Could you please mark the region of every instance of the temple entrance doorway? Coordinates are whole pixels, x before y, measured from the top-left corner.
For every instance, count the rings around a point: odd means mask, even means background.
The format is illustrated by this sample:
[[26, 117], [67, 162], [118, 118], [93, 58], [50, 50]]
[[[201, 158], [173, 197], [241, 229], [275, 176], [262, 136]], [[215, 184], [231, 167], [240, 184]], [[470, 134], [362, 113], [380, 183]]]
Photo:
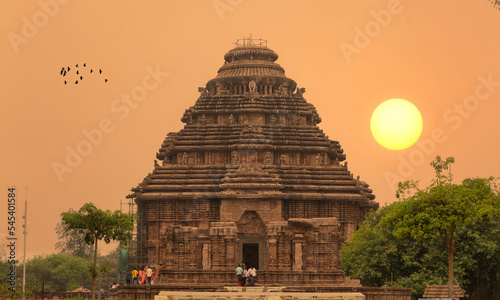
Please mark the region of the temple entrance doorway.
[[259, 269], [259, 244], [257, 243], [244, 243], [243, 246], [243, 260], [245, 263], [247, 268], [254, 267], [252, 268]]
[[236, 259], [237, 259], [236, 264], [240, 264], [242, 261], [246, 263], [246, 267], [252, 267], [256, 269], [263, 270], [267, 268], [268, 261], [267, 244], [267, 237], [266, 226], [256, 211], [245, 211], [242, 215], [237, 225], [238, 230], [237, 237], [239, 241]]

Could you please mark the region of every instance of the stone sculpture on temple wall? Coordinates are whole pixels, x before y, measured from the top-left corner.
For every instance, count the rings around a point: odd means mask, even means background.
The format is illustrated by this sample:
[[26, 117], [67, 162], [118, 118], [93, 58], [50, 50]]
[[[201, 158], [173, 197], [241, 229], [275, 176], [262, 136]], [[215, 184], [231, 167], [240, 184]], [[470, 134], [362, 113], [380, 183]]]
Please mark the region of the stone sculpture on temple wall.
[[235, 121], [233, 114], [232, 114], [228, 117], [228, 121], [229, 125], [233, 125]]
[[284, 165], [288, 163], [287, 160], [288, 160], [286, 155], [284, 154], [283, 153], [280, 157], [280, 161], [281, 165]]
[[168, 156], [166, 156], [162, 163], [163, 166], [165, 166], [171, 163], [170, 161], [170, 157]]
[[277, 88], [276, 93], [276, 95], [284, 96], [288, 96], [289, 92], [288, 85], [286, 82], [284, 82]]
[[188, 165], [188, 155], [185, 151], [182, 156], [182, 164], [184, 165]]
[[200, 122], [202, 125], [206, 125], [207, 123], [207, 118], [204, 113], [201, 117]]
[[233, 151], [231, 155], [231, 164], [234, 164], [235, 165], [239, 163], [239, 153], [237, 151]]
[[256, 84], [254, 80], [253, 80], [249, 82], [249, 92], [252, 93], [256, 93]]
[[269, 124], [271, 125], [275, 125], [276, 121], [276, 116], [273, 114], [269, 116]]
[[303, 97], [303, 95], [305, 92], [305, 88], [298, 88], [297, 86], [296, 95], [297, 95], [301, 97]]
[[295, 125], [300, 125], [300, 116], [298, 115], [294, 115], [293, 121], [292, 124]]
[[216, 94], [219, 95], [227, 95], [229, 94], [229, 90], [223, 85], [221, 83], [217, 82], [216, 88], [217, 90]]
[[319, 120], [314, 114], [311, 119], [312, 126], [316, 126], [319, 122]]
[[159, 167], [158, 161], [156, 160], [154, 160], [154, 166], [155, 168]]
[[269, 165], [273, 163], [272, 160], [272, 154], [269, 150], [267, 153], [266, 151], [265, 160], [265, 164]]
[[323, 163], [323, 157], [319, 152], [316, 156], [316, 165], [322, 165]]
[[208, 90], [204, 87], [198, 87], [198, 91], [200, 92], [200, 97], [206, 97], [208, 94]]

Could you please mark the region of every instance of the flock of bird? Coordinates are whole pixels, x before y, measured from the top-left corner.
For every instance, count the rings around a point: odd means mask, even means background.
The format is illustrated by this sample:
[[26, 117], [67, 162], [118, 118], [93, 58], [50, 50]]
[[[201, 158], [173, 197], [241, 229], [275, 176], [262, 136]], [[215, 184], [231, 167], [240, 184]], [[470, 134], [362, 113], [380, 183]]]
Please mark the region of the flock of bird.
[[[74, 68], [73, 71], [76, 71], [77, 79], [74, 84], [78, 84], [79, 82], [83, 81], [84, 77], [83, 76], [83, 70], [81, 73], [78, 69], [79, 65], [77, 63]], [[61, 74], [64, 78], [65, 76], [67, 80], [64, 80], [64, 84], [67, 84], [70, 79], [69, 80], [69, 75], [67, 78], [66, 76], [72, 69], [68, 66], [67, 68], [63, 67], [62, 68], [60, 72], [60, 76]], [[93, 71], [95, 70], [91, 69], [90, 70], [89, 74], [93, 74], [91, 73], [97, 74], [97, 72], [100, 74], [98, 75], [102, 74], [102, 70], [100, 68], [99, 71]], [[104, 82], [107, 83], [108, 81], [107, 77], [106, 79], [105, 77]], [[86, 63], [84, 63], [83, 66], [85, 68], [87, 67]]]

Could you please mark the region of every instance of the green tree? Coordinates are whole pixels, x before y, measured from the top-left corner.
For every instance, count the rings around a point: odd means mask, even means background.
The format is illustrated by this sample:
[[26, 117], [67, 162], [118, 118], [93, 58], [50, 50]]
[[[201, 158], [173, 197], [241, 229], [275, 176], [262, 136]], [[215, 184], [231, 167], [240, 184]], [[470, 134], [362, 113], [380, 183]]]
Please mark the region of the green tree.
[[[457, 269], [465, 272], [462, 280], [466, 288], [469, 295], [474, 299], [500, 299], [500, 259], [500, 219], [498, 216], [490, 215], [479, 222], [472, 223], [457, 229], [456, 239], [457, 251], [456, 257], [460, 258], [455, 263]], [[496, 207], [500, 207], [500, 201], [496, 201]]]
[[[66, 230], [64, 225], [62, 221], [57, 224], [55, 229], [58, 236], [58, 240], [55, 245], [56, 249], [63, 253], [68, 253], [79, 257], [86, 258], [91, 258], [92, 256], [93, 246], [86, 243], [84, 234], [80, 233], [78, 229], [72, 229]], [[70, 209], [69, 212], [71, 213], [75, 213], [75, 211]]]
[[94, 261], [93, 266], [90, 270], [90, 274], [92, 278], [92, 299], [95, 299], [95, 292], [97, 273], [98, 275], [97, 266], [98, 241], [102, 240], [106, 243], [116, 240], [126, 243], [132, 238], [133, 220], [130, 216], [119, 211], [112, 212], [108, 210], [104, 211], [99, 209], [92, 203], [86, 203], [76, 213], [66, 212], [61, 214], [63, 223], [66, 230], [78, 229], [80, 233], [84, 234], [86, 243], [94, 246]]
[[417, 298], [423, 294], [428, 280], [432, 280], [441, 284], [442, 274], [446, 273], [443, 267], [446, 261], [442, 251], [436, 250], [441, 248], [440, 239], [436, 238], [418, 241], [410, 237], [403, 239], [397, 238], [393, 233], [396, 227], [392, 224], [381, 224], [382, 220], [402, 203], [397, 202], [369, 214], [358, 230], [353, 235], [351, 241], [343, 246], [342, 253], [342, 269], [350, 276], [356, 278], [361, 277], [363, 285], [370, 286], [384, 286], [393, 276], [394, 280], [393, 286], [411, 288], [413, 298]]
[[[88, 275], [88, 270], [91, 265], [90, 261], [87, 259], [75, 256], [65, 253], [59, 253], [46, 256], [36, 256], [26, 262], [26, 278], [27, 285], [35, 286], [37, 283], [40, 284], [44, 281], [44, 288], [46, 292], [57, 291], [70, 291], [82, 286], [90, 286], [90, 281]], [[22, 266], [21, 264], [19, 278], [22, 278]]]
[[[353, 235], [351, 241], [343, 246], [342, 253], [342, 268], [348, 276], [355, 278], [362, 277], [363, 285], [372, 286], [382, 286], [390, 279], [392, 273], [394, 278], [394, 287], [407, 287], [412, 289], [412, 297], [416, 299], [422, 296], [427, 284], [446, 284], [448, 271], [444, 237], [440, 232], [426, 239], [398, 238], [392, 233], [396, 230], [394, 224], [380, 221], [398, 206], [405, 205], [405, 202], [397, 202], [371, 213]], [[500, 278], [498, 271], [500, 267], [500, 219], [491, 214], [479, 222], [471, 223], [457, 228], [455, 237], [456, 241], [455, 270], [454, 274], [455, 280], [461, 284], [472, 299], [500, 299]], [[496, 199], [495, 205], [500, 208], [500, 198]]]
[[[432, 185], [424, 190], [419, 190], [415, 182], [406, 182], [401, 184], [397, 196], [405, 199], [394, 203], [370, 214], [348, 244], [343, 246], [342, 267], [350, 277], [363, 277], [363, 285], [380, 286], [394, 273], [395, 286], [412, 288], [413, 297], [421, 296], [427, 284], [445, 284], [447, 276], [466, 286], [469, 295], [489, 295], [486, 297], [476, 296], [480, 299], [491, 298], [497, 295], [500, 278], [497, 274], [500, 267], [500, 232], [498, 214], [500, 199], [497, 188], [492, 178], [465, 179], [461, 184], [451, 185], [451, 173], [443, 177], [442, 170], [454, 161], [437, 159], [433, 163], [438, 166], [437, 179]], [[407, 191], [412, 188], [417, 190], [414, 194], [406, 197]]]
[[[456, 249], [455, 240], [455, 234], [456, 228], [480, 220], [490, 212], [494, 210], [493, 201], [497, 195], [491, 187], [493, 178], [483, 179], [466, 179], [460, 185], [452, 183], [451, 164], [455, 162], [453, 157], [449, 157], [443, 160], [438, 156], [430, 163], [436, 174], [436, 181], [425, 189], [419, 190], [412, 196], [405, 200], [406, 204], [399, 206], [386, 217], [386, 221], [395, 224], [396, 228], [394, 234], [401, 238], [411, 237], [418, 240], [426, 239], [440, 232], [444, 237], [448, 258], [448, 296], [453, 297], [454, 266], [453, 261]], [[448, 176], [442, 174], [442, 170], [450, 170]]]

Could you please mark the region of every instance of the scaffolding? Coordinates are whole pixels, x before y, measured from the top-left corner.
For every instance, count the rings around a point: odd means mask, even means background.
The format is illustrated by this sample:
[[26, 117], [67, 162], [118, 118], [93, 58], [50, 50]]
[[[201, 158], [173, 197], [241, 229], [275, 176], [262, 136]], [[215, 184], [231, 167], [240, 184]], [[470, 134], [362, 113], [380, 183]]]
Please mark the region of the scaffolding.
[[125, 200], [120, 200], [120, 212], [128, 214], [131, 218], [134, 214], [138, 216], [134, 221], [134, 227], [132, 235], [132, 239], [128, 242], [129, 254], [129, 264], [130, 268], [135, 268], [138, 270], [148, 264], [147, 256], [144, 250], [144, 238], [142, 234], [139, 234], [143, 227], [143, 216], [141, 216], [144, 210], [139, 210], [138, 207], [133, 198], [128, 198]]

